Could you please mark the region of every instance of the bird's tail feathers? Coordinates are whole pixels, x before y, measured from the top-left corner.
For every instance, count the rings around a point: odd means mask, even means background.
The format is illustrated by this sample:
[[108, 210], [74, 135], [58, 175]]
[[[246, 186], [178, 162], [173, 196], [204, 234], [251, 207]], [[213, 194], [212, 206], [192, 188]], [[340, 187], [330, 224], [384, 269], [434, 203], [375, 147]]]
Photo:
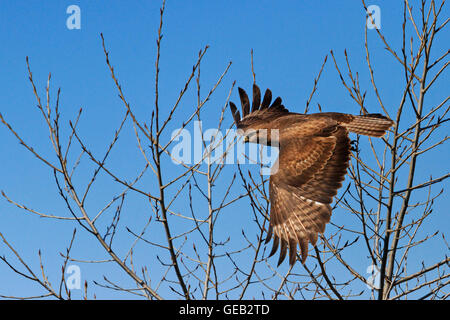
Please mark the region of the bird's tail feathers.
[[380, 114], [369, 114], [357, 116], [350, 122], [343, 125], [350, 131], [358, 134], [376, 137], [382, 137], [385, 133], [394, 123], [392, 120]]

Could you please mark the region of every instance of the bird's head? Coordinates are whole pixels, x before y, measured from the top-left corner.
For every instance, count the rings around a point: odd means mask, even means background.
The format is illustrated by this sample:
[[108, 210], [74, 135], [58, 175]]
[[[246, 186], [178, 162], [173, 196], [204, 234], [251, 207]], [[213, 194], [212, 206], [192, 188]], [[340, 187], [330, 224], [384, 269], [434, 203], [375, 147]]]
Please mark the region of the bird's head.
[[242, 88], [238, 88], [242, 107], [242, 118], [234, 103], [230, 102], [231, 111], [238, 130], [238, 134], [242, 136], [245, 143], [256, 143], [270, 146], [278, 143], [278, 138], [279, 128], [273, 125], [273, 120], [288, 114], [288, 110], [281, 104], [282, 100], [278, 96], [271, 104], [272, 96], [271, 90], [267, 89], [261, 103], [261, 95], [259, 87], [254, 84], [253, 87], [253, 100], [250, 109], [250, 102], [246, 93]]
[[278, 129], [264, 129], [260, 128], [258, 129], [254, 129], [250, 127], [245, 130], [238, 130], [238, 133], [243, 136], [244, 143], [255, 143], [270, 146], [278, 142]]

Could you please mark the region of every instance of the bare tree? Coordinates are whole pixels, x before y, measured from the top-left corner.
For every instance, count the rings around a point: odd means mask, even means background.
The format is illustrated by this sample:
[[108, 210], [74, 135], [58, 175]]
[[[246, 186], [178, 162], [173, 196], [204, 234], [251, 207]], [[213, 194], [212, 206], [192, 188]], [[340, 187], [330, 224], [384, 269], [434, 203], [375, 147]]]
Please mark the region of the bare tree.
[[[123, 107], [123, 116], [104, 152], [92, 151], [79, 128], [82, 108], [64, 133], [59, 105], [61, 90], [57, 91], [55, 103], [50, 97], [50, 74], [42, 98], [38, 90], [27, 58], [28, 75], [39, 111], [49, 131], [49, 142], [55, 157], [46, 157], [28, 142], [1, 113], [0, 120], [17, 139], [53, 176], [57, 193], [68, 208], [63, 216], [31, 208], [2, 191], [3, 198], [12, 205], [39, 217], [73, 223], [74, 230], [67, 242], [67, 250], [61, 254], [61, 275], [48, 275], [40, 249], [38, 271], [30, 264], [0, 230], [2, 261], [19, 277], [30, 280], [42, 288], [42, 295], [17, 297], [1, 292], [2, 297], [26, 299], [53, 297], [59, 299], [72, 298], [65, 274], [69, 263], [115, 265], [128, 280], [112, 279], [105, 273], [102, 281], [94, 281], [94, 285], [148, 299], [251, 299], [343, 299], [356, 298], [391, 299], [447, 299], [449, 292], [448, 258], [445, 251], [437, 261], [423, 257], [416, 250], [439, 242], [444, 251], [449, 250], [443, 230], [432, 233], [423, 231], [430, 217], [444, 212], [433, 211], [435, 203], [445, 190], [441, 187], [450, 174], [434, 177], [434, 170], [419, 161], [440, 148], [447, 142], [446, 130], [449, 96], [442, 92], [432, 92], [439, 100], [438, 104], [425, 101], [448, 67], [448, 51], [435, 53], [432, 47], [450, 20], [442, 15], [445, 2], [422, 1], [418, 10], [404, 0], [403, 7], [402, 41], [400, 49], [395, 49], [378, 28], [375, 35], [398, 64], [398, 71], [405, 79], [398, 87], [401, 98], [397, 104], [386, 102], [378, 86], [366, 27], [365, 38], [366, 61], [372, 87], [368, 89], [375, 99], [370, 102], [372, 113], [375, 104], [396, 123], [393, 129], [379, 142], [356, 137], [348, 179], [335, 201], [333, 211], [348, 214], [351, 224], [341, 224], [334, 218], [305, 264], [277, 268], [267, 256], [265, 241], [269, 215], [268, 176], [262, 174], [264, 165], [227, 165], [226, 161], [237, 141], [229, 130], [232, 126], [226, 109], [235, 84], [231, 84], [219, 112], [210, 102], [232, 65], [224, 64], [223, 71], [205, 93], [201, 89], [201, 65], [209, 46], [201, 50], [178, 95], [170, 106], [162, 105], [159, 96], [160, 58], [165, 0], [162, 4], [157, 39], [154, 87], [155, 99], [149, 117], [141, 118], [129, 101], [114, 68], [105, 38], [100, 35], [106, 63]], [[120, 147], [118, 140], [128, 127], [133, 133], [143, 166], [131, 177], [109, 165], [114, 150]], [[332, 50], [330, 54], [342, 85], [362, 114], [367, 113], [366, 91], [360, 87], [359, 73], [352, 70], [349, 54], [344, 51], [344, 68]], [[200, 155], [191, 162], [182, 161], [171, 152], [182, 136], [194, 130], [200, 135]], [[143, 198], [148, 208], [138, 229], [120, 223], [128, 214], [127, 199]], [[72, 256], [72, 249], [80, 239], [100, 244], [105, 256], [92, 259]], [[238, 201], [249, 208], [237, 225], [245, 225], [240, 237], [230, 237], [230, 215]], [[87, 203], [101, 177], [114, 186], [108, 199], [94, 198], [98, 209]], [[321, 75], [328, 60], [327, 55], [314, 81], [313, 87], [305, 106], [305, 113], [309, 112]], [[180, 116], [180, 107], [190, 89], [196, 98], [184, 104], [192, 106], [187, 117]], [[214, 130], [204, 130], [201, 121], [207, 112], [216, 116]], [[84, 299], [96, 297], [94, 289], [84, 281]], [[85, 181], [76, 178], [77, 173], [88, 168], [93, 174]], [[257, 79], [251, 52], [251, 70], [254, 83]], [[429, 180], [421, 181], [420, 169], [430, 176]], [[369, 269], [361, 260], [370, 261]], [[363, 0], [363, 10], [369, 12]]]

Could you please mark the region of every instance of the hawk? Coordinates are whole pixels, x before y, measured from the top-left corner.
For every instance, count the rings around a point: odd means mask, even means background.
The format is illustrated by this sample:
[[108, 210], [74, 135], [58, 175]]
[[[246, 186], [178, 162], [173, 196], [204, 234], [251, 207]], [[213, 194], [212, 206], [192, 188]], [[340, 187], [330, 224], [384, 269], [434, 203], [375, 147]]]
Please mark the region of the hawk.
[[[261, 93], [259, 87], [253, 84], [253, 100], [251, 105], [247, 94], [242, 88], [238, 88], [242, 109], [242, 118], [233, 101], [229, 104], [237, 128], [242, 130], [245, 142], [256, 143], [269, 146], [275, 141], [279, 147], [279, 156], [276, 164], [272, 167], [269, 184], [270, 206], [270, 223], [266, 240], [266, 245], [273, 236], [273, 246], [269, 256], [270, 258], [280, 246], [279, 266], [283, 261], [289, 248], [289, 262], [291, 266], [297, 261], [297, 244], [300, 248], [303, 265], [308, 255], [309, 241], [314, 246], [317, 241], [319, 232], [323, 234], [326, 224], [330, 221], [332, 210], [330, 204], [341, 186], [348, 168], [352, 146], [348, 136], [349, 132], [380, 138], [393, 125], [393, 121], [380, 114], [355, 115], [332, 112], [327, 112], [312, 114], [301, 114], [288, 111], [282, 104], [282, 100], [279, 96], [271, 103], [273, 93], [267, 88], [261, 103]], [[271, 134], [271, 129], [278, 129], [278, 135]], [[276, 173], [273, 168], [277, 168]]]

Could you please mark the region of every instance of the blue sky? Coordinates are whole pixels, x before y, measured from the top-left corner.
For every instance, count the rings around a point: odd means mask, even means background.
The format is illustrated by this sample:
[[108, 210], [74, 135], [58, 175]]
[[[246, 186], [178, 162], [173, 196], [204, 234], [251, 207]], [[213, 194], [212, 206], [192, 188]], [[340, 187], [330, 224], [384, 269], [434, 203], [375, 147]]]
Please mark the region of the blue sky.
[[[153, 107], [155, 67], [156, 39], [161, 1], [17, 1], [7, 0], [0, 3], [0, 111], [29, 144], [54, 161], [46, 127], [38, 111], [28, 78], [25, 59], [28, 55], [39, 94], [44, 97], [48, 72], [52, 73], [51, 98], [55, 99], [57, 87], [62, 89], [60, 105], [65, 131], [69, 130], [67, 123], [75, 118], [80, 106], [84, 109], [79, 129], [92, 151], [104, 152], [122, 118], [124, 110], [105, 62], [100, 36], [103, 32], [110, 56], [127, 98], [138, 116], [149, 118]], [[204, 96], [231, 60], [232, 66], [206, 108], [204, 122], [215, 121], [233, 82], [246, 89], [251, 89], [250, 49], [254, 49], [254, 62], [257, 82], [263, 90], [268, 87], [283, 98], [284, 104], [292, 111], [302, 112], [324, 58], [328, 57], [312, 106], [314, 113], [318, 102], [327, 111], [358, 113], [359, 109], [340, 82], [329, 52], [333, 50], [339, 64], [344, 67], [344, 50], [348, 51], [353, 70], [359, 71], [361, 86], [368, 90], [367, 107], [371, 113], [382, 112], [373, 94], [365, 58], [364, 39], [365, 13], [360, 1], [170, 1], [166, 3], [161, 51], [160, 100], [163, 115], [175, 101], [197, 58], [200, 49], [210, 45], [201, 68], [202, 91]], [[0, 126], [0, 188], [12, 198], [33, 208], [59, 215], [67, 215], [65, 204], [59, 199], [51, 172], [22, 147], [4, 126]], [[38, 268], [37, 249], [42, 249], [47, 266], [52, 274], [60, 272], [60, 253], [66, 249], [74, 226], [68, 222], [45, 220], [25, 213], [0, 198], [0, 230], [31, 263]], [[373, 30], [369, 30], [369, 39], [378, 85], [386, 106], [393, 116], [401, 96], [402, 70], [386, 51]], [[381, 7], [381, 28], [396, 49], [400, 48], [402, 7], [400, 1], [368, 1]], [[110, 165], [132, 178], [143, 161], [135, 147], [134, 134], [130, 125], [123, 135], [123, 152], [114, 152]], [[37, 294], [41, 291], [31, 283], [16, 276], [4, 264], [0, 264], [0, 294]], [[420, 163], [418, 181], [448, 173], [448, 165], [441, 160], [450, 156], [449, 149], [444, 147]], [[144, 200], [132, 194], [124, 225], [139, 226], [146, 218], [141, 213], [149, 210]], [[101, 208], [110, 193], [121, 189], [109, 183], [108, 177], [100, 176], [94, 198], [88, 202], [92, 208]], [[81, 259], [103, 256], [102, 249], [83, 235], [73, 254]], [[81, 30], [69, 30], [66, 26], [66, 8], [73, 3], [81, 7]], [[436, 203], [437, 217], [430, 221], [448, 231], [448, 219], [443, 217], [448, 211], [448, 195], [444, 194]], [[193, 111], [195, 90], [189, 90], [177, 116], [180, 122]], [[83, 280], [100, 280], [105, 265], [89, 266], [82, 264]], [[223, 228], [219, 235], [240, 234], [241, 227], [235, 229], [237, 215], [223, 220]], [[241, 201], [233, 207], [233, 212], [250, 215], [248, 202]], [[117, 293], [97, 288], [90, 282], [93, 291], [103, 298], [115, 298]], [[108, 265], [108, 274], [120, 282], [123, 275], [119, 269]], [[448, 49], [442, 40], [436, 44], [436, 55]], [[426, 254], [439, 258], [442, 247], [437, 246]], [[429, 104], [440, 102], [443, 96], [430, 94]], [[90, 171], [77, 176], [80, 182], [88, 178]], [[0, 256], [10, 253], [0, 244]], [[345, 219], [342, 213], [335, 213], [334, 218]], [[145, 265], [145, 249], [143, 245], [141, 257]], [[236, 102], [238, 97], [235, 89], [231, 99]], [[363, 274], [367, 263], [362, 262], [360, 269]], [[227, 124], [231, 124], [231, 116], [226, 112]], [[440, 83], [435, 92], [446, 88]], [[443, 83], [448, 82], [448, 75], [444, 75]], [[432, 224], [427, 230], [437, 230]]]

